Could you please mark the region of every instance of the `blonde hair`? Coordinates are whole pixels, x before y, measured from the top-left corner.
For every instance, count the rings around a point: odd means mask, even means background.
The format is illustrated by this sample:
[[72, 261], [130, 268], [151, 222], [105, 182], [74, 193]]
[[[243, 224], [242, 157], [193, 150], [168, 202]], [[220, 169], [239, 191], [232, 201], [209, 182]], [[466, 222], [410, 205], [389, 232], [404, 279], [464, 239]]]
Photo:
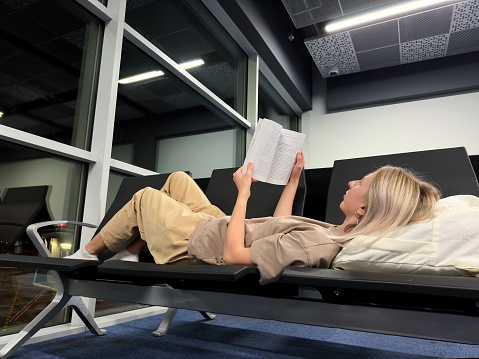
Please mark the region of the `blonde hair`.
[[388, 166], [384, 166], [374, 172], [375, 176], [370, 183], [369, 189], [365, 196], [365, 202], [366, 209], [365, 214], [357, 225], [348, 226], [346, 235], [342, 236], [344, 240], [348, 240], [360, 235], [369, 235], [378, 234], [378, 239], [387, 233], [403, 227], [408, 224], [427, 220], [433, 218], [435, 206], [440, 197], [440, 192], [435, 186], [427, 182], [409, 170], [400, 167]]

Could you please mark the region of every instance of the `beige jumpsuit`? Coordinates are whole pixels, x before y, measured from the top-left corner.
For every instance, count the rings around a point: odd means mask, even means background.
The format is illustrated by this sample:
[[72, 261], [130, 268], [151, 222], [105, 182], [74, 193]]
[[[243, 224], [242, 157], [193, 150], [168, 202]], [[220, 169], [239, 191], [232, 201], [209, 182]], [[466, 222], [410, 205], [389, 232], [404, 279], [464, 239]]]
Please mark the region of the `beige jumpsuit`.
[[203, 218], [217, 218], [226, 216], [219, 208], [211, 204], [203, 192], [192, 178], [184, 172], [177, 172], [170, 175], [161, 190], [154, 189], [150, 187], [145, 188], [137, 192], [133, 197], [104, 227], [100, 232], [102, 240], [111, 251], [118, 252], [127, 246], [131, 241], [139, 236], [145, 241], [156, 263], [161, 264], [169, 263], [188, 258], [187, 247], [188, 241], [197, 225]]

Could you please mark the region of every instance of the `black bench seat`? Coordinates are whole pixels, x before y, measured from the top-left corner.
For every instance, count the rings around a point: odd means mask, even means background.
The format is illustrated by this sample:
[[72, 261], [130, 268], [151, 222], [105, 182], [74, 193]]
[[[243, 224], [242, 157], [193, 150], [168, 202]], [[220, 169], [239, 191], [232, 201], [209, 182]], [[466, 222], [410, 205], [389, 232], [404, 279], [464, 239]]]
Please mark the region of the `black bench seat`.
[[471, 277], [443, 276], [433, 275], [403, 274], [363, 272], [297, 267], [288, 267], [284, 270], [281, 281], [285, 283], [293, 283], [297, 285], [311, 286], [317, 288], [333, 288], [339, 291], [343, 289], [368, 291], [378, 291], [392, 293], [405, 293], [422, 295], [445, 296], [474, 299], [479, 301], [479, 278]]
[[89, 269], [94, 269], [101, 264], [101, 262], [81, 259], [68, 259], [49, 257], [5, 254], [0, 254], [0, 265], [6, 267], [18, 267], [32, 269], [41, 269], [52, 270], [65, 273], [75, 273], [82, 270]]
[[99, 275], [112, 275], [127, 278], [132, 277], [141, 278], [156, 279], [160, 280], [165, 279], [197, 280], [208, 281], [219, 281], [226, 282], [237, 281], [247, 276], [254, 276], [256, 280], [259, 280], [258, 271], [254, 266], [233, 265], [231, 266], [218, 266], [205, 264], [201, 265], [178, 265], [147, 263], [138, 262], [140, 263], [121, 261], [108, 261], [98, 266], [98, 271]]

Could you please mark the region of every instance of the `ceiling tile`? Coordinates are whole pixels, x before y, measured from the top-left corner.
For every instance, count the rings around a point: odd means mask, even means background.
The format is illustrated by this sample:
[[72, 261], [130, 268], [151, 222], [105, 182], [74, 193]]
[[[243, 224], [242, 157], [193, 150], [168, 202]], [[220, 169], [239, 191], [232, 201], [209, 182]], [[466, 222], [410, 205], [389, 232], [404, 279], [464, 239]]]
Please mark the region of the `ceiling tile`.
[[154, 1], [142, 6], [132, 9], [128, 8], [126, 15], [126, 22], [146, 37], [157, 37], [163, 35], [171, 34], [189, 27], [188, 23], [168, 2], [164, 1], [160, 3], [158, 1]]
[[236, 93], [236, 83], [237, 85], [236, 73], [233, 67], [227, 63], [223, 62], [209, 66], [204, 66], [188, 70], [193, 76], [210, 89], [220, 96], [221, 99], [233, 98]]
[[342, 16], [342, 13], [339, 1], [325, 0], [282, 0], [284, 5], [297, 29], [301, 28], [336, 17]]
[[139, 111], [131, 106], [120, 101], [119, 99], [117, 102], [115, 114], [115, 121], [122, 121], [137, 118], [141, 118], [146, 117], [144, 113]]
[[454, 7], [451, 25], [451, 32], [461, 31], [479, 27], [479, 0], [475, 0], [475, 1], [459, 3], [454, 5]]
[[138, 103], [142, 103], [148, 101], [156, 99], [158, 96], [154, 93], [147, 90], [143, 84], [133, 84], [129, 85], [123, 85], [119, 86], [118, 90], [120, 94], [133, 101]]
[[401, 64], [399, 45], [392, 45], [394, 46], [385, 47], [369, 51], [362, 52], [357, 54], [358, 61], [361, 71], [365, 71], [380, 68], [394, 66]]
[[28, 43], [34, 45], [40, 44], [51, 40], [57, 37], [55, 33], [44, 27], [39, 25], [30, 18], [19, 12], [17, 12], [3, 18], [0, 22], [0, 28], [13, 35], [17, 38], [27, 42]]
[[475, 51], [479, 51], [479, 27], [467, 30], [451, 33], [450, 35], [447, 52], [447, 56], [463, 53]]
[[3, 104], [10, 107], [13, 107], [26, 102], [30, 102], [43, 97], [42, 95], [23, 85], [11, 84], [11, 85], [0, 88], [0, 93], [2, 97]]
[[165, 97], [163, 97], [162, 100], [174, 107], [176, 109], [184, 109], [199, 106], [201, 105], [195, 98], [190, 95], [186, 93], [179, 93], [177, 94], [172, 95]]
[[449, 34], [445, 34], [428, 38], [402, 43], [400, 44], [401, 52], [401, 63], [408, 63], [427, 60], [435, 58], [442, 57], [446, 55], [447, 46]]
[[398, 0], [340, 0], [342, 10], [345, 15], [365, 10], [371, 8], [376, 7], [387, 4], [397, 1]]
[[404, 17], [399, 19], [400, 39], [401, 42], [408, 42], [425, 38], [429, 38], [437, 35], [449, 33], [452, 16], [452, 6], [446, 7], [421, 13], [414, 15]]
[[398, 25], [397, 20], [393, 20], [355, 30], [349, 32], [356, 52], [360, 52], [393, 45], [399, 43], [398, 30]]
[[339, 75], [356, 72], [360, 71], [352, 42], [348, 32], [345, 32], [325, 37], [304, 41], [314, 61], [323, 77], [329, 77], [329, 69], [336, 65], [339, 71]]
[[203, 38], [194, 28], [188, 28], [166, 36], [164, 36], [157, 40], [152, 40], [152, 42], [159, 45], [158, 47], [168, 53], [175, 53], [174, 59], [179, 63], [199, 57], [204, 54], [208, 54], [216, 50], [207, 42]]
[[34, 3], [38, 2], [40, 0], [3, 0], [4, 4], [5, 3], [16, 10], [20, 10], [33, 4]]

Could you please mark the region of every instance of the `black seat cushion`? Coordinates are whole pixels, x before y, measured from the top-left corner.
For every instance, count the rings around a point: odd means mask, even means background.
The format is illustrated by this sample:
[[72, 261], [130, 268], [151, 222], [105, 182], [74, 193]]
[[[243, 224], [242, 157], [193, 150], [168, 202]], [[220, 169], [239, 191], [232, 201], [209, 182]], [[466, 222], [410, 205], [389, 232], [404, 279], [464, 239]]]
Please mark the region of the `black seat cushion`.
[[[237, 197], [237, 189], [233, 180], [233, 175], [237, 168], [226, 168], [224, 169], [215, 169], [212, 173], [207, 189], [206, 194], [210, 201], [228, 215], [232, 213]], [[284, 186], [275, 185], [262, 182], [254, 182], [251, 187], [251, 195], [248, 202], [246, 218], [254, 218], [272, 216], [283, 190]], [[305, 176], [303, 170], [293, 205], [293, 215], [303, 215], [306, 192], [306, 185]]]
[[444, 197], [463, 194], [479, 196], [479, 188], [477, 180], [465, 148], [456, 148], [426, 151], [360, 158], [335, 161], [332, 173], [328, 194], [326, 214], [326, 222], [336, 224], [343, 223], [344, 216], [339, 207], [344, 194], [348, 190], [348, 181], [361, 179], [365, 175], [372, 172], [385, 165], [393, 165], [408, 168], [420, 174], [427, 180], [431, 181], [438, 186]]

